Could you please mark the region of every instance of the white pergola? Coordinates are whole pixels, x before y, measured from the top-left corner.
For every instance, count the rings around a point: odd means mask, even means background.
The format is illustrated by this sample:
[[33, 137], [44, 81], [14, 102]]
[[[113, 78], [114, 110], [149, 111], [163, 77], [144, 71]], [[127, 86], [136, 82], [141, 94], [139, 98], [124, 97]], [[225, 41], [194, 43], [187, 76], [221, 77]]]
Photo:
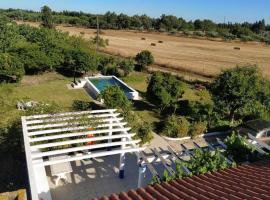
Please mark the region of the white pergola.
[[[120, 179], [124, 177], [125, 153], [135, 152], [137, 154], [145, 148], [137, 146], [140, 140], [133, 140], [132, 137], [136, 134], [129, 132], [131, 128], [126, 127], [127, 123], [122, 121], [123, 119], [115, 109], [106, 109], [104, 110], [98, 110], [78, 112], [71, 112], [56, 114], [49, 114], [30, 116], [25, 116], [21, 117], [28, 171], [28, 172], [32, 198], [34, 200], [40, 198], [40, 193], [44, 193], [44, 188], [38, 179], [40, 175], [46, 176], [45, 168], [43, 167], [74, 161], [119, 154], [120, 155], [119, 174]], [[58, 155], [60, 159], [50, 159], [50, 157], [57, 157]], [[49, 199], [49, 197], [43, 194], [43, 198]], [[45, 187], [45, 190], [50, 189]]]

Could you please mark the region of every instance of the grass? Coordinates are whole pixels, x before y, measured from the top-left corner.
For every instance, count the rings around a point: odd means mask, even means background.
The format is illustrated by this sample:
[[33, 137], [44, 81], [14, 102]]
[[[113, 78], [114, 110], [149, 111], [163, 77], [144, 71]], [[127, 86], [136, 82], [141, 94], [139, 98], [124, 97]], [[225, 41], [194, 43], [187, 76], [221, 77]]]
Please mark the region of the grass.
[[132, 72], [129, 76], [122, 78], [123, 81], [133, 88], [141, 93], [145, 93], [147, 89], [147, 81], [149, 77], [149, 74], [142, 72]]
[[[138, 101], [134, 103], [135, 112], [139, 114], [140, 115], [142, 120], [152, 123], [158, 123], [163, 120], [159, 114], [158, 113], [158, 109], [154, 106], [149, 103], [145, 98], [147, 89], [147, 83], [150, 75], [148, 73], [140, 72], [133, 72], [127, 77], [122, 78], [123, 81], [133, 88], [140, 92], [140, 95], [144, 98], [140, 101]], [[193, 86], [186, 83], [183, 83], [184, 89], [184, 93], [182, 98], [183, 100], [198, 101], [200, 100], [200, 91], [196, 90]]]
[[[58, 74], [54, 73], [49, 73], [47, 74], [39, 75], [39, 79], [42, 80], [37, 83], [33, 83], [26, 79], [30, 79], [33, 77], [26, 76], [22, 83], [14, 87], [14, 91], [10, 98], [18, 100], [22, 99], [35, 101], [42, 102], [54, 102], [60, 105], [63, 111], [68, 111], [72, 109], [72, 104], [74, 100], [81, 100], [88, 101], [92, 98], [83, 90], [68, 90], [67, 85], [71, 81], [70, 79]], [[50, 80], [47, 80], [48, 76], [50, 77]]]

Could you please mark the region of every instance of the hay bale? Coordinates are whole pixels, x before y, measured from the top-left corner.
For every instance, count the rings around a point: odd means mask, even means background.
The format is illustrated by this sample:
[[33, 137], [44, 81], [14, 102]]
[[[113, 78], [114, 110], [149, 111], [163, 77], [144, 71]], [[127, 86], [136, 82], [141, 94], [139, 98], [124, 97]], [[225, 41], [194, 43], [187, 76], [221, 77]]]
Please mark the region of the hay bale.
[[234, 50], [240, 50], [240, 47], [234, 47]]
[[163, 43], [163, 41], [159, 40], [158, 43]]
[[156, 46], [156, 44], [155, 43], [151, 43], [151, 46]]

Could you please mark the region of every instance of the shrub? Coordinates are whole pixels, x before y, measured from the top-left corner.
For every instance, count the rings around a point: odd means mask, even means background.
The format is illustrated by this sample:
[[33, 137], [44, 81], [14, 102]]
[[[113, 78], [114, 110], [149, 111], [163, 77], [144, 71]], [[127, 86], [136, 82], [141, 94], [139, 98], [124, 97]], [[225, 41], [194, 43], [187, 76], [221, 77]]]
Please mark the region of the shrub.
[[74, 100], [72, 105], [73, 109], [73, 110], [78, 111], [83, 111], [91, 109], [91, 103], [89, 102], [78, 100]]
[[134, 69], [134, 60], [132, 59], [124, 59], [126, 60], [122, 60], [119, 64], [120, 68], [124, 71], [124, 76], [128, 76]]
[[162, 132], [163, 135], [174, 138], [179, 138], [187, 136], [189, 132], [190, 123], [188, 121], [185, 117], [177, 117], [176, 115], [172, 115], [168, 117], [164, 123], [164, 128]]
[[231, 135], [226, 138], [224, 142], [227, 146], [226, 153], [226, 155], [231, 157], [236, 163], [239, 163], [244, 162], [248, 160], [253, 160], [255, 156], [255, 149], [251, 148], [252, 147], [248, 145], [243, 138], [239, 138], [236, 133], [233, 132]]
[[192, 138], [196, 138], [195, 137], [200, 135], [206, 132], [207, 128], [207, 122], [197, 121], [199, 122], [196, 122], [192, 124], [191, 133], [190, 133]]
[[37, 105], [30, 108], [26, 110], [26, 115], [30, 115], [47, 114], [52, 114], [57, 113], [59, 112], [61, 108], [60, 107], [57, 103], [54, 102], [48, 103], [41, 102], [37, 104]]
[[207, 31], [206, 34], [208, 37], [216, 38], [219, 37], [219, 33], [215, 31]]
[[141, 143], [144, 144], [149, 142], [153, 139], [152, 126], [149, 122], [142, 122], [144, 123], [140, 123], [139, 126], [137, 133], [138, 137], [141, 139]]
[[98, 41], [98, 45], [101, 47], [105, 47], [109, 45], [109, 40], [107, 39], [103, 39], [103, 38], [99, 36], [100, 37], [96, 36], [92, 38], [91, 41], [91, 42], [93, 45], [97, 43]]
[[131, 103], [128, 99], [123, 91], [117, 86], [110, 86], [101, 92], [98, 98], [98, 99], [103, 100], [103, 101], [107, 108], [113, 108], [117, 109], [126, 110], [130, 109], [132, 104]]
[[16, 57], [11, 55], [7, 53], [1, 53], [0, 56], [0, 75], [10, 77], [14, 76], [14, 78], [17, 82], [18, 81], [21, 79], [24, 74], [24, 70], [22, 62]]
[[221, 156], [219, 151], [218, 150], [213, 152], [211, 151], [201, 151], [197, 149], [196, 148], [193, 152], [194, 157], [193, 158], [187, 165], [186, 167], [190, 170], [192, 174], [196, 175], [203, 174], [209, 172], [217, 171], [223, 169], [227, 168], [230, 166], [229, 165], [225, 159]]
[[246, 42], [249, 41], [253, 41], [253, 39], [254, 41], [253, 36], [247, 35], [240, 35], [241, 42], [242, 41]]
[[143, 70], [146, 66], [153, 64], [154, 62], [154, 58], [151, 52], [147, 50], [145, 50], [141, 52], [136, 55], [135, 60], [138, 64], [138, 65], [142, 66]]
[[202, 37], [205, 36], [205, 33], [201, 31], [195, 31], [192, 33], [196, 36]]
[[121, 73], [118, 68], [119, 67], [115, 66], [111, 65], [112, 66], [104, 66], [102, 70], [101, 71], [102, 74], [105, 75], [112, 75], [116, 76], [121, 77]]

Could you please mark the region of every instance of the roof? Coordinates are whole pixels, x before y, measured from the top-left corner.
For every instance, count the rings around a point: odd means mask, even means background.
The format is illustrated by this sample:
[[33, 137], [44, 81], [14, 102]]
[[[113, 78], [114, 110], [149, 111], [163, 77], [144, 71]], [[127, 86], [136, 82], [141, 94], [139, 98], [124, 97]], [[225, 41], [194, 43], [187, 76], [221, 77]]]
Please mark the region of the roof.
[[249, 165], [245, 164], [235, 168], [226, 169], [221, 171], [209, 173], [205, 174], [172, 181], [168, 183], [165, 182], [144, 188], [139, 188], [135, 190], [130, 190], [127, 192], [123, 192], [119, 194], [113, 194], [108, 197], [106, 196], [99, 199], [94, 197], [93, 200], [165, 200], [189, 199], [193, 200], [198, 199], [202, 200], [215, 199], [270, 199], [270, 160], [253, 163]]

